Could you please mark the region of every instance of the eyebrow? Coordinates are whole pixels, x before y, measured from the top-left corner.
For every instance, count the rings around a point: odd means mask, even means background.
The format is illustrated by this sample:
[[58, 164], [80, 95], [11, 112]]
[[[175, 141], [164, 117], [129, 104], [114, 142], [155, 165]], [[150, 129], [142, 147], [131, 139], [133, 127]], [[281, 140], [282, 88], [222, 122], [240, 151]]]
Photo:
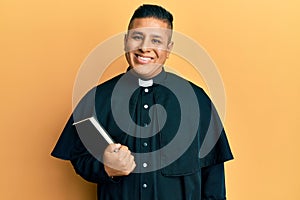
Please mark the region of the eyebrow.
[[138, 31], [133, 31], [132, 34], [136, 34], [143, 35], [143, 33]]

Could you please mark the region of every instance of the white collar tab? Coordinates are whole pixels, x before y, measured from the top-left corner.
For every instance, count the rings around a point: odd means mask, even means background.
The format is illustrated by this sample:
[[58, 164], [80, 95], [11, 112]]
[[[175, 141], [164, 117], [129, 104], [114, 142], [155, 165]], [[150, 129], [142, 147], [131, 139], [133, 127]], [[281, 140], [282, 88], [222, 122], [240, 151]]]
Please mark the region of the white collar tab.
[[143, 80], [139, 78], [138, 80], [139, 82], [139, 86], [144, 87], [149, 87], [153, 85], [153, 79], [147, 80]]

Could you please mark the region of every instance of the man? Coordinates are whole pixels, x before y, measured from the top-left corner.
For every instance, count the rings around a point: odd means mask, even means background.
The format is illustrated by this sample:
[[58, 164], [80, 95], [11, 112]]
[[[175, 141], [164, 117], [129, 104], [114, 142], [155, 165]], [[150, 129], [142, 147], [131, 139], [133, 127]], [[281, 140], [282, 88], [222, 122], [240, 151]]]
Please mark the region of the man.
[[[130, 21], [124, 41], [127, 61], [129, 65], [127, 73], [121, 74], [89, 91], [74, 111], [52, 153], [53, 156], [63, 159], [70, 160], [77, 173], [85, 179], [98, 184], [98, 199], [147, 200], [163, 200], [167, 199], [178, 200], [216, 200], [226, 199], [224, 167], [224, 162], [233, 158], [230, 149], [224, 130], [210, 100], [201, 88], [188, 82], [187, 86], [181, 87], [185, 80], [170, 73], [165, 72], [163, 66], [173, 46], [172, 40], [173, 18], [171, 14], [162, 7], [154, 5], [142, 5], [135, 12]], [[92, 155], [86, 146], [80, 139], [86, 133], [78, 132], [72, 122], [94, 115], [107, 131], [116, 143], [103, 147], [103, 151], [99, 151], [99, 155]], [[216, 141], [211, 150], [205, 155], [201, 156], [201, 147], [211, 134]], [[191, 95], [183, 95], [189, 88], [193, 91]], [[127, 93], [123, 91], [130, 91], [130, 97], [126, 97]], [[181, 105], [186, 109], [180, 109]], [[176, 88], [181, 88], [175, 92]]]

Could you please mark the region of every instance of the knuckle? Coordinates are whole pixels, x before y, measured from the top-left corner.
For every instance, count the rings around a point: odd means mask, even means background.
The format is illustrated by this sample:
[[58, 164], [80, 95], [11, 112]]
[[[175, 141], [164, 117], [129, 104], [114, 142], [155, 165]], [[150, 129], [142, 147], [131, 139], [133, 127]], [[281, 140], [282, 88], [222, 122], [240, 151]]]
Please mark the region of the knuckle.
[[128, 147], [126, 146], [121, 146], [121, 149], [125, 151], [126, 150], [128, 150]]

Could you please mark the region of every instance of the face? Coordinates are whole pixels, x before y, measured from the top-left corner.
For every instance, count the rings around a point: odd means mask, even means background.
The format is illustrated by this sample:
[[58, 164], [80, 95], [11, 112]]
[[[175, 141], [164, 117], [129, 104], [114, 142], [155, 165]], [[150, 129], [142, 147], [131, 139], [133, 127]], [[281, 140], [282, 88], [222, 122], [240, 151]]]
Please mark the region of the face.
[[170, 41], [171, 35], [172, 30], [168, 28], [168, 24], [161, 20], [153, 18], [135, 18], [132, 22], [129, 30], [124, 40], [126, 53], [125, 53], [127, 61], [134, 71], [142, 77], [147, 79], [152, 78], [161, 72], [164, 64], [169, 55], [171, 50], [173, 46], [173, 42]]

